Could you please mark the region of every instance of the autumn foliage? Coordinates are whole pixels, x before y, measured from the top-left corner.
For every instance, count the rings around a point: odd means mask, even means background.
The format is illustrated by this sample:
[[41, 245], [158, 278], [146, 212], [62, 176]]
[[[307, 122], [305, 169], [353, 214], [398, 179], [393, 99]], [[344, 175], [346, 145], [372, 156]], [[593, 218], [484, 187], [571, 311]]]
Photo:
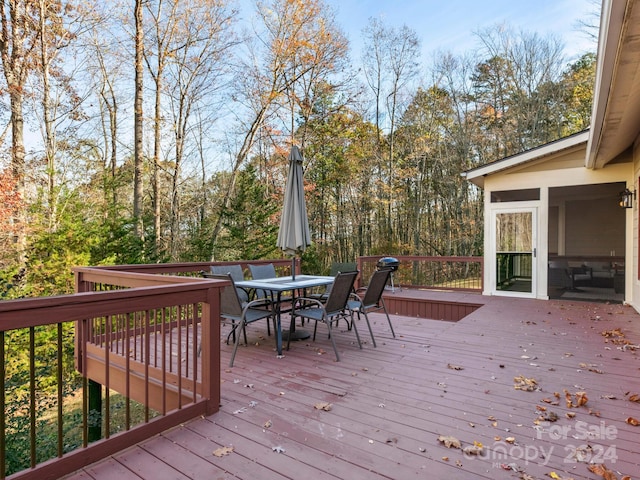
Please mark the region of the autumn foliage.
[[17, 183], [12, 173], [8, 170], [0, 171], [0, 236], [7, 236], [15, 234], [19, 226], [16, 222], [16, 218], [19, 211], [23, 206], [23, 202], [21, 197], [17, 190]]

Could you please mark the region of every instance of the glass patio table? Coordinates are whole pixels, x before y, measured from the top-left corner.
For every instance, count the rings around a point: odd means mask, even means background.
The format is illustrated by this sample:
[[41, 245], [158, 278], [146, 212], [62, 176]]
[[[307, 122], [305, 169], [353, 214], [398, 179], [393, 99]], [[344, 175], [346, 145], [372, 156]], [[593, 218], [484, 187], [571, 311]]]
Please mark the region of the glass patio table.
[[[246, 280], [235, 282], [235, 286], [247, 289], [263, 290], [271, 292], [272, 298], [275, 302], [276, 314], [276, 343], [278, 356], [282, 356], [281, 302], [282, 293], [289, 291], [293, 292], [292, 301], [292, 306], [295, 301], [296, 291], [322, 286], [330, 285], [335, 280], [333, 276], [295, 275], [295, 277], [287, 276], [256, 280]], [[292, 310], [292, 322], [295, 322], [294, 312]]]

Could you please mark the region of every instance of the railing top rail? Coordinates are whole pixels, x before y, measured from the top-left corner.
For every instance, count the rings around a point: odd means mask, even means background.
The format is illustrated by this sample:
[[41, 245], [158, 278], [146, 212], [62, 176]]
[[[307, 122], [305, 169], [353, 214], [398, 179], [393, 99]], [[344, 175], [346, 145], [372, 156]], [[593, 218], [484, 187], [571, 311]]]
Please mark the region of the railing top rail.
[[375, 255], [371, 256], [362, 256], [358, 258], [364, 261], [373, 261], [388, 256], [392, 256], [401, 261], [458, 261], [462, 262], [467, 261], [482, 261], [484, 257], [480, 256], [430, 256], [408, 255]]
[[166, 305], [193, 302], [211, 302], [212, 288], [217, 289], [229, 283], [224, 281], [196, 278], [189, 282], [139, 287], [140, 288], [95, 292], [88, 292], [57, 296], [13, 300], [0, 302], [0, 331], [44, 325], [60, 322], [77, 320], [91, 316], [98, 316], [130, 312], [136, 308], [154, 308], [158, 305]]
[[[278, 266], [287, 266], [291, 265], [291, 259], [270, 259], [266, 260], [247, 260], [225, 261], [198, 262], [178, 263], [152, 264], [115, 265], [105, 266], [92, 266], [91, 269], [131, 272], [148, 273], [167, 273], [190, 272], [197, 272], [203, 270], [207, 270], [213, 265], [225, 265], [240, 264], [245, 266], [249, 264], [265, 264], [272, 263]], [[78, 269], [87, 267], [79, 267], [73, 271]]]
[[[198, 277], [188, 277], [173, 275], [160, 275], [147, 271], [146, 273], [123, 270], [111, 269], [104, 269], [93, 267], [77, 267], [73, 269], [74, 273], [81, 276], [82, 280], [97, 283], [103, 283], [111, 285], [124, 286], [132, 288], [157, 285], [157, 286], [170, 284], [191, 283], [200, 281], [204, 278]], [[175, 271], [170, 272], [175, 274]]]

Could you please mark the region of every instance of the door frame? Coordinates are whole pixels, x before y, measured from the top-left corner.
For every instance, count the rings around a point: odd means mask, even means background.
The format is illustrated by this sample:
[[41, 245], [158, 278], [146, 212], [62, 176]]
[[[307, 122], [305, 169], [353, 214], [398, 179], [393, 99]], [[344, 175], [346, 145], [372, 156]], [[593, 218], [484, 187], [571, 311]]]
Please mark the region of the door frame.
[[[506, 203], [494, 204], [490, 210], [489, 237], [489, 250], [488, 261], [485, 267], [489, 273], [489, 285], [488, 293], [492, 295], [501, 296], [507, 296], [523, 298], [537, 298], [538, 268], [538, 259], [540, 255], [538, 227], [539, 202], [512, 202]], [[531, 233], [532, 257], [531, 266], [532, 270], [531, 275], [531, 292], [527, 292], [500, 290], [497, 287], [497, 274], [496, 270], [497, 258], [496, 217], [500, 214], [507, 214], [510, 213], [531, 213]]]

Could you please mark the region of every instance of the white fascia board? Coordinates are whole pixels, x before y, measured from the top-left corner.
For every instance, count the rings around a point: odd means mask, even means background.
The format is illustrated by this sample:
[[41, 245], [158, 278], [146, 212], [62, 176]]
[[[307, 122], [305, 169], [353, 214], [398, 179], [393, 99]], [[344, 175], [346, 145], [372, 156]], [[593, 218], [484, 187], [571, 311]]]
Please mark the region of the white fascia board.
[[595, 168], [604, 126], [604, 122], [614, 77], [614, 72], [617, 65], [625, 14], [629, 0], [603, 0], [600, 21], [600, 26], [596, 68], [596, 73], [590, 129], [591, 133], [587, 147], [585, 166], [591, 169]]

